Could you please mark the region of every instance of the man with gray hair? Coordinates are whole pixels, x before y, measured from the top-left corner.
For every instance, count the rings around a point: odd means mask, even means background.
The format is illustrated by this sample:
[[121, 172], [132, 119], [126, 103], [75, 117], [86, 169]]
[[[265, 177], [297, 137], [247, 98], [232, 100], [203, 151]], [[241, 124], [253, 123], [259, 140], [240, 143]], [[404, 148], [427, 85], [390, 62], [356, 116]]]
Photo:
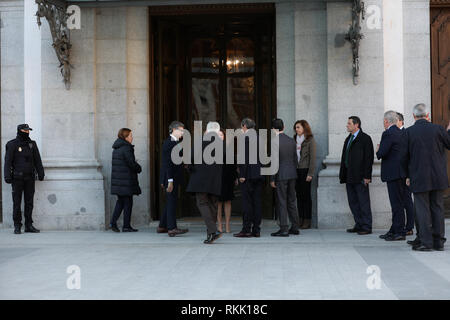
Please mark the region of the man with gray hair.
[[[211, 244], [222, 236], [222, 233], [217, 230], [216, 219], [217, 221], [218, 202], [218, 198], [221, 194], [222, 184], [222, 174], [223, 164], [215, 161], [212, 163], [207, 163], [202, 156], [202, 162], [198, 163], [192, 162], [193, 164], [189, 166], [190, 170], [190, 176], [188, 185], [186, 189], [187, 192], [195, 194], [196, 203], [198, 208], [207, 228], [207, 239], [203, 241], [206, 244]], [[218, 133], [220, 129], [220, 125], [216, 122], [208, 122], [206, 130], [206, 134], [211, 133], [213, 137], [212, 141], [202, 141], [202, 154], [208, 145], [220, 140]]]
[[408, 157], [409, 155], [408, 175], [410, 188], [414, 195], [414, 204], [419, 236], [419, 243], [413, 244], [412, 250], [422, 251], [443, 250], [445, 240], [445, 224], [443, 208], [443, 191], [449, 187], [447, 173], [447, 167], [446, 150], [450, 149], [450, 124], [446, 131], [442, 126], [428, 122], [429, 114], [425, 104], [418, 104], [413, 109], [413, 113], [415, 121], [414, 125], [406, 129], [408, 141]]
[[406, 146], [402, 137], [402, 132], [397, 126], [399, 118], [395, 111], [388, 111], [384, 113], [384, 126], [385, 130], [382, 135], [380, 144], [378, 145], [376, 155], [379, 160], [381, 159], [381, 180], [387, 183], [388, 192], [392, 213], [392, 225], [389, 231], [385, 234], [379, 237], [385, 240], [391, 241], [405, 240], [405, 219], [404, 208], [406, 181], [406, 168], [403, 166], [404, 156], [406, 152]]

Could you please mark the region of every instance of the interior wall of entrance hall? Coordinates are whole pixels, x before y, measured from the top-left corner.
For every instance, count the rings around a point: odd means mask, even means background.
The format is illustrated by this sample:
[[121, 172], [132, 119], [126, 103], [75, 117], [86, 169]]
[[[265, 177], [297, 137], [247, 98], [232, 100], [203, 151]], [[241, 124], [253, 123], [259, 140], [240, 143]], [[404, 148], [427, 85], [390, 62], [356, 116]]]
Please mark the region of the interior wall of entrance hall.
[[[148, 12], [145, 7], [120, 7], [116, 8], [81, 8], [81, 30], [72, 30], [72, 85], [69, 91], [64, 89], [47, 22], [42, 19], [42, 139], [41, 152], [43, 156], [48, 180], [37, 184], [34, 215], [37, 226], [43, 229], [100, 229], [108, 223], [115, 201], [109, 194], [112, 144], [120, 127], [127, 126], [134, 130], [137, 159], [143, 166], [140, 182], [144, 194], [135, 198], [133, 225], [146, 225], [150, 219], [149, 134], [149, 55]], [[349, 114], [360, 114], [364, 130], [372, 136], [375, 145], [379, 140], [382, 130], [381, 120], [384, 110], [383, 51], [383, 30], [369, 30], [363, 25], [364, 38], [360, 50], [361, 73], [360, 84], [353, 87], [351, 72], [351, 48], [342, 36], [347, 32], [351, 14], [351, 2], [313, 1], [276, 2], [276, 66], [277, 114], [286, 121], [286, 127], [290, 130], [295, 119], [307, 119], [311, 124], [318, 143], [317, 168], [324, 160], [327, 168], [320, 172], [317, 197], [314, 193], [314, 206], [313, 223], [322, 228], [341, 228], [352, 223], [344, 188], [338, 181], [337, 173], [340, 150], [346, 135], [345, 122]], [[24, 96], [23, 41], [17, 41], [17, 36], [23, 28], [23, 1], [8, 1], [8, 5], [0, 4], [2, 24], [1, 33], [2, 81], [1, 86], [2, 112], [2, 152], [7, 141], [15, 136], [16, 124], [25, 121]], [[430, 105], [429, 54], [425, 44], [429, 37], [428, 0], [403, 1], [404, 63], [405, 119], [411, 124], [408, 106], [421, 102]], [[385, 227], [389, 222], [389, 206], [385, 187], [379, 180], [379, 164], [375, 164], [371, 193], [376, 227]], [[10, 187], [2, 182], [3, 226], [12, 226], [12, 205]], [[366, 0], [366, 6], [373, 4], [382, 6], [382, 0]]]

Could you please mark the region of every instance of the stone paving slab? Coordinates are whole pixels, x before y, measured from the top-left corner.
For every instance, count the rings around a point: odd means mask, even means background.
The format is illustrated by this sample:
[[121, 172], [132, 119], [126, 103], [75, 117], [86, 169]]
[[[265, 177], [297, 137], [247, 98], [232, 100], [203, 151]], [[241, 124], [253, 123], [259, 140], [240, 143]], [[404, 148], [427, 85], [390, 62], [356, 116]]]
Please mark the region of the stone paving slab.
[[[385, 230], [377, 230], [372, 235], [360, 236], [340, 230], [304, 230], [301, 235], [284, 238], [271, 238], [270, 233], [277, 230], [273, 221], [264, 221], [261, 238], [238, 239], [227, 233], [213, 245], [204, 245], [205, 227], [195, 220], [178, 226], [189, 226], [190, 232], [182, 236], [171, 238], [164, 234], [156, 234], [154, 223], [136, 233], [114, 233], [110, 231], [75, 232], [59, 231], [14, 235], [12, 229], [0, 229], [0, 299], [251, 299], [419, 299], [450, 299], [450, 248], [443, 252], [414, 252], [404, 241], [392, 243], [377, 238]], [[69, 290], [65, 284], [70, 275], [65, 271], [69, 265], [78, 265], [81, 271], [81, 290]], [[381, 283], [380, 289], [368, 289], [366, 282], [372, 275], [367, 273], [367, 268], [372, 265], [379, 266]], [[240, 226], [233, 222], [231, 231], [238, 232]], [[446, 232], [450, 232], [450, 227], [447, 222]]]

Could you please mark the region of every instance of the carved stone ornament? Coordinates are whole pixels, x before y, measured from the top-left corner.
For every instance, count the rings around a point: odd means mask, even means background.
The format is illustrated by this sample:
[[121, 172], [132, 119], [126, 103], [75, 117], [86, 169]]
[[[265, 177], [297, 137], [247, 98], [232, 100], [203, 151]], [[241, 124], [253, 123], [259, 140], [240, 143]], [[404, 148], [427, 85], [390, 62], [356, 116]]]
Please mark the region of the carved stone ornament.
[[364, 7], [364, 3], [360, 0], [353, 0], [352, 11], [352, 23], [348, 32], [345, 39], [351, 43], [351, 46], [353, 58], [353, 81], [354, 85], [358, 85], [359, 69], [359, 49], [360, 41], [363, 37], [361, 30], [361, 20], [364, 20], [364, 14], [365, 10]]
[[70, 89], [70, 69], [73, 68], [69, 61], [71, 45], [70, 42], [70, 32], [67, 26], [67, 21], [71, 14], [67, 14], [67, 8], [65, 2], [61, 1], [41, 0], [35, 0], [38, 6], [38, 9], [36, 13], [38, 26], [41, 27], [41, 18], [46, 18], [50, 27], [53, 43], [52, 45], [55, 51], [57, 57], [60, 63], [59, 67], [66, 89]]

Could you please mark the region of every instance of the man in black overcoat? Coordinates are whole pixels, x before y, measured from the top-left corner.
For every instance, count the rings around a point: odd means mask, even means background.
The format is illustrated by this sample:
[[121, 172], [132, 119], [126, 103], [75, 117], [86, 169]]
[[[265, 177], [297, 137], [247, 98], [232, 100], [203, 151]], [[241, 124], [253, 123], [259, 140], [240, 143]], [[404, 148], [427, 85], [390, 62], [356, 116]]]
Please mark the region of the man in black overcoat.
[[173, 121], [169, 126], [169, 137], [164, 142], [162, 148], [162, 156], [160, 174], [160, 184], [166, 195], [166, 203], [157, 229], [157, 233], [167, 233], [171, 237], [188, 232], [188, 229], [178, 229], [176, 221], [176, 210], [177, 206], [178, 190], [183, 181], [183, 165], [174, 163], [171, 156], [172, 150], [180, 141], [184, 132], [184, 124], [178, 121]]
[[414, 203], [420, 243], [413, 244], [413, 250], [423, 251], [444, 250], [445, 234], [445, 225], [443, 203], [443, 196], [444, 192], [449, 186], [447, 172], [447, 152], [450, 148], [450, 126], [445, 130], [442, 126], [431, 123], [427, 120], [429, 116], [426, 106], [423, 104], [418, 104], [413, 109], [413, 113], [415, 121], [414, 125], [406, 129], [408, 140], [408, 156], [409, 160], [408, 173], [410, 188], [414, 195]]
[[[193, 163], [189, 166], [190, 174], [189, 182], [186, 191], [195, 194], [197, 206], [206, 225], [207, 229], [207, 239], [203, 242], [206, 244], [211, 244], [216, 240], [221, 237], [222, 233], [218, 232], [216, 223], [218, 207], [218, 198], [221, 194], [222, 180], [222, 170], [223, 164], [217, 163], [207, 164], [202, 155], [202, 162], [198, 164]], [[220, 125], [216, 122], [208, 122], [206, 133], [211, 133], [215, 134], [211, 141], [202, 141], [202, 154], [207, 146], [217, 139], [222, 143], [222, 141], [217, 134], [220, 129]], [[223, 161], [223, 157], [221, 157], [221, 162]], [[195, 154], [192, 151], [192, 156]]]
[[[261, 164], [259, 158], [259, 142], [256, 134], [256, 142], [250, 142], [250, 130], [255, 130], [256, 125], [253, 119], [248, 118], [244, 118], [241, 123], [241, 128], [245, 138], [245, 160], [243, 164], [238, 164], [239, 174], [239, 180], [242, 197], [243, 223], [242, 230], [238, 233], [236, 233], [232, 236], [241, 238], [252, 237], [260, 237], [260, 228], [262, 217], [262, 193], [264, 178], [261, 174]], [[256, 143], [256, 163], [251, 163], [250, 158], [250, 143]]]
[[372, 215], [370, 203], [369, 186], [372, 176], [372, 167], [374, 159], [374, 152], [372, 138], [361, 130], [361, 119], [355, 115], [348, 118], [347, 126], [347, 130], [350, 134], [345, 140], [342, 153], [339, 178], [341, 183], [345, 183], [346, 187], [348, 200], [351, 211], [355, 220], [355, 224], [353, 228], [347, 230], [347, 232], [356, 233], [360, 235], [366, 235], [372, 233]]

